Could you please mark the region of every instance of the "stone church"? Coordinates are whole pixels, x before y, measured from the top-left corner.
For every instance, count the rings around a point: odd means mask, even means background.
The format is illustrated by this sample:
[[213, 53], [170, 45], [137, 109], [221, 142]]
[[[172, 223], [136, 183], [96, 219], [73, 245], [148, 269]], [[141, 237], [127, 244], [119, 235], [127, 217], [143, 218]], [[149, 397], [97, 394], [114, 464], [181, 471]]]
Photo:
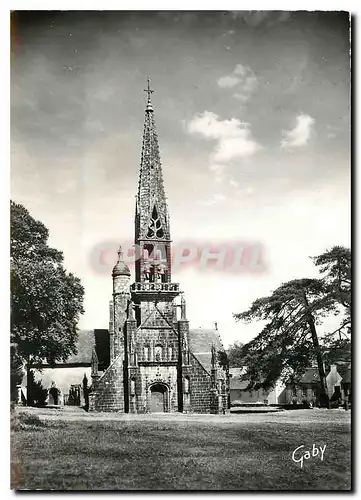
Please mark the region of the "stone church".
[[217, 352], [223, 348], [216, 331], [190, 330], [186, 310], [186, 302], [178, 283], [172, 282], [170, 220], [163, 181], [161, 161], [150, 88], [148, 80], [148, 99], [146, 107], [138, 188], [135, 211], [135, 232], [134, 241], [138, 250], [135, 265], [135, 276], [132, 282], [130, 269], [124, 262], [121, 248], [118, 253], [118, 260], [112, 272], [113, 288], [113, 297], [110, 302], [109, 337], [110, 365], [100, 373], [96, 349], [92, 352], [91, 373], [92, 382], [89, 403], [89, 411], [114, 411], [130, 413], [165, 412], [219, 413], [227, 408], [227, 380], [225, 372], [219, 364]]
[[[88, 376], [91, 380], [89, 399], [89, 411], [110, 411], [130, 413], [170, 412], [223, 413], [228, 407], [228, 381], [225, 370], [218, 364], [218, 352], [224, 349], [217, 329], [190, 329], [186, 309], [186, 301], [178, 283], [172, 282], [170, 219], [163, 181], [161, 161], [150, 88], [148, 80], [148, 98], [146, 107], [138, 188], [135, 211], [134, 241], [138, 250], [133, 280], [129, 268], [125, 262], [121, 248], [118, 252], [118, 260], [112, 272], [113, 294], [109, 309], [109, 330], [79, 331], [78, 354], [54, 369], [44, 366], [39, 367], [48, 378], [48, 383], [59, 387], [67, 402], [69, 387], [81, 389], [81, 381], [75, 378], [89, 369]], [[72, 368], [74, 375], [69, 375]], [[56, 369], [59, 375], [55, 378]]]

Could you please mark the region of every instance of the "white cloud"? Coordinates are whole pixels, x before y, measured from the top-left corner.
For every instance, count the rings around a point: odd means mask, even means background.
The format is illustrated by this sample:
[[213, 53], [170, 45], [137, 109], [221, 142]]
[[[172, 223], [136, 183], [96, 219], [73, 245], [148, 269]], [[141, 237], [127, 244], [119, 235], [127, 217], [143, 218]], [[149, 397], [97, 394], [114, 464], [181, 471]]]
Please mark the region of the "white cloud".
[[249, 157], [255, 154], [261, 147], [252, 137], [249, 124], [241, 121], [235, 118], [228, 120], [220, 120], [218, 115], [212, 112], [206, 111], [195, 116], [188, 124], [187, 129], [189, 133], [197, 133], [202, 135], [207, 139], [217, 140], [217, 144], [212, 155], [212, 160], [217, 163], [227, 162], [235, 158], [242, 158]]
[[289, 148], [300, 147], [306, 145], [311, 137], [313, 126], [315, 122], [314, 118], [308, 115], [304, 114], [299, 114], [296, 119], [296, 125], [293, 129], [288, 131], [284, 130], [282, 132], [283, 138], [281, 142], [281, 148]]
[[240, 78], [234, 75], [226, 75], [228, 76], [221, 77], [218, 81], [218, 85], [222, 88], [231, 88], [238, 84], [241, 80]]
[[234, 97], [243, 101], [245, 101], [249, 99], [256, 88], [258, 84], [258, 80], [256, 76], [252, 70], [248, 67], [241, 64], [237, 64], [231, 74], [221, 77], [217, 82], [219, 87], [224, 88], [232, 88], [236, 87], [237, 92], [235, 92]]
[[230, 179], [230, 185], [235, 188], [238, 188], [239, 186], [239, 182], [234, 179]]

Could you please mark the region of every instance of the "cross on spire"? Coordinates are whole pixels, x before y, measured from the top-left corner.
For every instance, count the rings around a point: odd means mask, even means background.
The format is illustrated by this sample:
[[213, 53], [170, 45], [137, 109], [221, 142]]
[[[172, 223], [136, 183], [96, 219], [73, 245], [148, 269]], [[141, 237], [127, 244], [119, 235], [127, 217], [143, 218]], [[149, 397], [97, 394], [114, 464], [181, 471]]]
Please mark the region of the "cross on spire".
[[151, 98], [151, 94], [154, 93], [154, 89], [153, 91], [150, 87], [150, 79], [148, 76], [147, 81], [147, 89], [144, 89], [145, 93], [146, 91], [148, 95], [148, 102], [150, 102]]
[[120, 245], [117, 254], [118, 252], [118, 262], [121, 262], [123, 259], [123, 253], [122, 248]]

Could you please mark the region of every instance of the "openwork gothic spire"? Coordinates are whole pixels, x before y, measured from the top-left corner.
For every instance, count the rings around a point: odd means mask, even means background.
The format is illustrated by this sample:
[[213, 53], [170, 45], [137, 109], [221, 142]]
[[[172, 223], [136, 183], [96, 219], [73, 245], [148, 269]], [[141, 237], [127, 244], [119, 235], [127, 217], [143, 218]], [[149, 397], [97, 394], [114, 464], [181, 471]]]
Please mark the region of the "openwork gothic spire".
[[151, 95], [155, 92], [151, 89], [150, 80], [148, 77], [146, 91], [147, 95], [147, 103], [145, 114], [139, 181], [136, 208], [136, 228], [135, 241], [144, 240], [169, 241], [170, 236], [167, 204], [163, 181], [158, 139], [156, 131], [153, 106], [151, 100]]

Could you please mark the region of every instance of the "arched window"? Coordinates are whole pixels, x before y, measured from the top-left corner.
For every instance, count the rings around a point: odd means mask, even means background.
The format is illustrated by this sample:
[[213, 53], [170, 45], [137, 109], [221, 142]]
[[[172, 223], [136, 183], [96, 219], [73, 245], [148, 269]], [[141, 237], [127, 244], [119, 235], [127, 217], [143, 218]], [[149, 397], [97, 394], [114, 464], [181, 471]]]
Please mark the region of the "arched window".
[[158, 345], [156, 346], [155, 347], [155, 361], [161, 361], [162, 359], [162, 346]]
[[163, 238], [164, 234], [158, 214], [156, 207], [154, 206], [153, 208], [152, 215], [148, 230], [147, 237], [152, 239], [155, 235], [157, 238]]
[[149, 361], [150, 359], [150, 347], [148, 346], [144, 346], [144, 361]]

